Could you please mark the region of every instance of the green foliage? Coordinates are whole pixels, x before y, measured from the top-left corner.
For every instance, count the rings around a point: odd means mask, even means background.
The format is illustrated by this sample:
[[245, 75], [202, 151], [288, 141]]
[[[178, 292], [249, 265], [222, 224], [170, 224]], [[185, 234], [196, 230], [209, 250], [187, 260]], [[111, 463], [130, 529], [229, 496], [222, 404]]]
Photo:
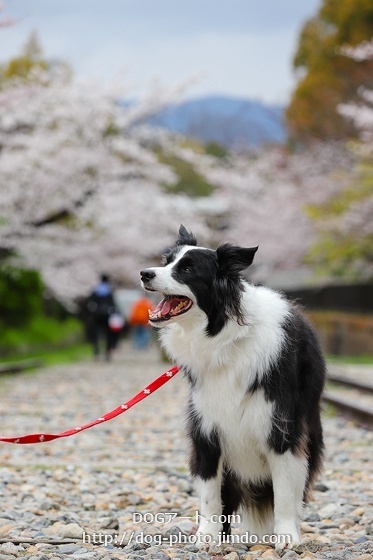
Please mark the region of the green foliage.
[[211, 142], [206, 143], [204, 147], [206, 153], [213, 156], [218, 158], [223, 159], [227, 158], [228, 154], [227, 150], [220, 144], [216, 142], [211, 141]]
[[192, 150], [198, 154], [208, 154], [220, 159], [225, 159], [229, 157], [229, 152], [220, 144], [218, 142], [212, 141], [203, 144], [195, 138], [187, 138], [187, 137], [180, 141], [181, 146]]
[[335, 407], [329, 403], [323, 402], [322, 409], [322, 417], [325, 418], [334, 418], [337, 416], [337, 412]]
[[36, 271], [22, 270], [13, 267], [3, 263], [0, 267], [0, 325], [3, 329], [7, 327], [21, 327], [26, 325], [34, 315], [41, 313], [42, 307], [42, 303], [43, 285], [39, 275]]
[[346, 235], [342, 236], [335, 232], [331, 232], [323, 234], [320, 240], [314, 244], [307, 257], [306, 262], [314, 265], [321, 275], [326, 275], [356, 281], [360, 280], [361, 270], [361, 264], [365, 260], [373, 245], [373, 236], [368, 236], [364, 239], [360, 240], [351, 235]]
[[166, 186], [167, 191], [173, 193], [177, 193], [181, 192], [192, 197], [207, 196], [211, 195], [214, 188], [203, 176], [196, 172], [192, 164], [174, 155], [159, 151], [157, 154], [159, 161], [168, 165], [173, 169], [179, 180], [175, 184]]
[[8, 80], [16, 77], [26, 79], [36, 70], [46, 70], [48, 66], [47, 62], [43, 58], [42, 50], [41, 48], [36, 34], [32, 33], [26, 43], [20, 55], [12, 59], [1, 68], [1, 78], [4, 80]]
[[90, 344], [86, 343], [81, 343], [77, 344], [69, 345], [63, 348], [46, 352], [39, 352], [37, 356], [42, 358], [43, 362], [47, 365], [51, 365], [65, 363], [77, 363], [75, 362], [86, 360], [92, 357], [92, 349]]
[[356, 99], [358, 87], [362, 85], [369, 88], [373, 87], [373, 61], [355, 62], [341, 53], [341, 47], [347, 45], [355, 45], [372, 38], [373, 20], [373, 4], [371, 0], [324, 0], [316, 16], [305, 23], [300, 35], [298, 47], [294, 59], [294, 67], [300, 72], [301, 78], [293, 94], [286, 116], [292, 135], [299, 140], [306, 140], [311, 138], [326, 139], [353, 136], [353, 127], [335, 110], [338, 104]]
[[40, 73], [51, 72], [56, 65], [64, 69], [66, 75], [71, 74], [71, 70], [68, 64], [60, 61], [52, 63], [45, 58], [44, 53], [36, 33], [32, 32], [21, 51], [20, 55], [15, 57], [5, 64], [0, 67], [0, 83], [9, 80], [15, 79], [30, 80], [35, 81]]
[[365, 365], [373, 365], [373, 355], [366, 354], [362, 354], [357, 356], [338, 356], [330, 354], [327, 356], [327, 360], [333, 364], [348, 365], [362, 364]]
[[373, 197], [373, 162], [364, 161], [357, 169], [355, 178], [349, 186], [339, 192], [325, 203], [321, 205], [314, 205], [307, 208], [308, 215], [314, 220], [319, 232], [318, 240], [312, 248], [307, 258], [307, 262], [316, 266], [322, 275], [328, 275], [355, 280], [366, 277], [366, 272], [371, 267], [372, 259], [373, 236], [369, 230], [364, 234], [363, 218], [358, 219], [352, 213], [352, 219], [349, 219], [349, 214], [357, 205], [361, 208]]
[[37, 69], [42, 70], [46, 70], [46, 64], [41, 61], [37, 62], [32, 61], [29, 57], [25, 56], [21, 56], [11, 59], [8, 64], [4, 68], [2, 73], [4, 79], [9, 79], [18, 76], [16, 77], [26, 78], [30, 75], [31, 71]]
[[309, 215], [314, 219], [321, 219], [329, 217], [337, 217], [343, 215], [350, 208], [352, 204], [363, 201], [373, 195], [373, 164], [371, 167], [366, 163], [359, 168], [359, 173], [356, 181], [352, 184], [339, 192], [325, 203], [326, 204], [309, 206], [308, 211]]
[[3, 330], [0, 345], [0, 355], [5, 356], [13, 354], [17, 354], [17, 356], [23, 356], [32, 352], [36, 352], [39, 356], [41, 351], [49, 348], [59, 348], [73, 344], [82, 339], [82, 325], [76, 318], [71, 317], [63, 321], [41, 315], [35, 315], [26, 326], [16, 328], [7, 326]]
[[82, 338], [82, 325], [76, 318], [69, 316], [57, 301], [43, 299], [44, 287], [39, 274], [37, 271], [19, 269], [2, 262], [0, 268], [0, 356], [4, 357], [11, 354], [23, 355], [27, 353], [49, 347], [60, 347], [74, 343]]

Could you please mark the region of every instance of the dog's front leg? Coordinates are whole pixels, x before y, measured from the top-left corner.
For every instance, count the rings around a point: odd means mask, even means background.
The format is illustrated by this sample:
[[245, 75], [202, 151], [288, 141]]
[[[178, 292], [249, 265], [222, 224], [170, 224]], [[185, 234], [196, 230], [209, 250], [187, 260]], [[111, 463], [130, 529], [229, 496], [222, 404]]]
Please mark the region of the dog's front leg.
[[196, 477], [196, 485], [198, 490], [200, 502], [199, 523], [197, 534], [201, 543], [210, 541], [209, 536], [213, 542], [219, 542], [221, 537], [223, 526], [219, 519], [221, 519], [222, 513], [221, 488], [222, 478], [222, 467], [220, 460], [216, 476], [205, 480], [201, 477]]
[[214, 429], [209, 435], [203, 434], [199, 428], [192, 435], [192, 451], [190, 463], [191, 469], [191, 473], [195, 478], [196, 485], [200, 500], [200, 510], [198, 515], [199, 527], [197, 533], [200, 544], [220, 541], [221, 533], [223, 526], [219, 519], [222, 514], [222, 504], [221, 493], [223, 465], [219, 437]]
[[276, 545], [276, 550], [281, 550], [287, 547], [291, 548], [299, 544], [301, 540], [299, 529], [300, 519], [303, 502], [303, 494], [308, 473], [307, 466], [307, 462], [305, 458], [295, 456], [290, 450], [282, 454], [274, 453], [269, 458], [271, 472], [273, 484], [274, 500], [275, 535], [278, 535], [278, 541]]

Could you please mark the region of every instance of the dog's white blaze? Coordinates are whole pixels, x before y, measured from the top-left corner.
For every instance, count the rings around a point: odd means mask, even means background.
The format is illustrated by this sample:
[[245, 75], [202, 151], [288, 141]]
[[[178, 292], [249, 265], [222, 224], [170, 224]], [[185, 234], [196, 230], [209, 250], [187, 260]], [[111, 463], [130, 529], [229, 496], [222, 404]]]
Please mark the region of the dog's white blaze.
[[178, 283], [172, 276], [172, 271], [177, 263], [185, 254], [189, 249], [196, 249], [196, 247], [186, 246], [180, 248], [176, 259], [164, 267], [154, 267], [148, 270], [156, 271], [156, 277], [152, 282], [152, 288], [157, 291], [167, 294], [174, 295], [184, 295], [195, 301], [195, 297], [187, 285]]

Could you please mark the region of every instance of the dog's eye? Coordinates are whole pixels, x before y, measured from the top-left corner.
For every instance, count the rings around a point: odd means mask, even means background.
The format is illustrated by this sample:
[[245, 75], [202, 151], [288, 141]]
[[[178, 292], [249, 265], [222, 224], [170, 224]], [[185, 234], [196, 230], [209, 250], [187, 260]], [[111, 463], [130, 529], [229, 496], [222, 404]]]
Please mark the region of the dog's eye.
[[191, 267], [187, 266], [183, 266], [182, 269], [182, 271], [187, 273], [191, 273], [192, 271]]

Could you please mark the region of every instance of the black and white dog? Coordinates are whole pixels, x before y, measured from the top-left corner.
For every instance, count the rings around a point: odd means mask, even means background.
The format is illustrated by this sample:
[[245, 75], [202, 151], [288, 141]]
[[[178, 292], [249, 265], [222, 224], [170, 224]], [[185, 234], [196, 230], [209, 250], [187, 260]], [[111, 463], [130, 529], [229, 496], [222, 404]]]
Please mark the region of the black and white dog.
[[290, 547], [300, 542], [299, 526], [303, 503], [321, 466], [323, 451], [323, 441], [320, 417], [320, 401], [325, 375], [325, 365], [315, 333], [297, 308], [278, 293], [265, 287], [257, 287], [244, 280], [240, 273], [252, 263], [257, 248], [243, 248], [225, 244], [214, 250], [198, 247], [195, 237], [181, 225], [175, 247], [165, 256], [165, 266], [149, 268], [141, 272], [142, 285], [147, 290], [161, 292], [165, 297], [150, 315], [150, 325], [163, 328], [160, 332], [161, 341], [168, 354], [182, 368], [190, 383], [190, 396], [188, 416], [188, 432], [192, 447], [190, 466], [200, 494], [202, 521], [197, 532], [201, 539], [207, 534], [217, 541], [230, 532], [229, 520], [234, 512], [241, 511], [242, 529], [261, 538], [265, 535], [290, 535]]

